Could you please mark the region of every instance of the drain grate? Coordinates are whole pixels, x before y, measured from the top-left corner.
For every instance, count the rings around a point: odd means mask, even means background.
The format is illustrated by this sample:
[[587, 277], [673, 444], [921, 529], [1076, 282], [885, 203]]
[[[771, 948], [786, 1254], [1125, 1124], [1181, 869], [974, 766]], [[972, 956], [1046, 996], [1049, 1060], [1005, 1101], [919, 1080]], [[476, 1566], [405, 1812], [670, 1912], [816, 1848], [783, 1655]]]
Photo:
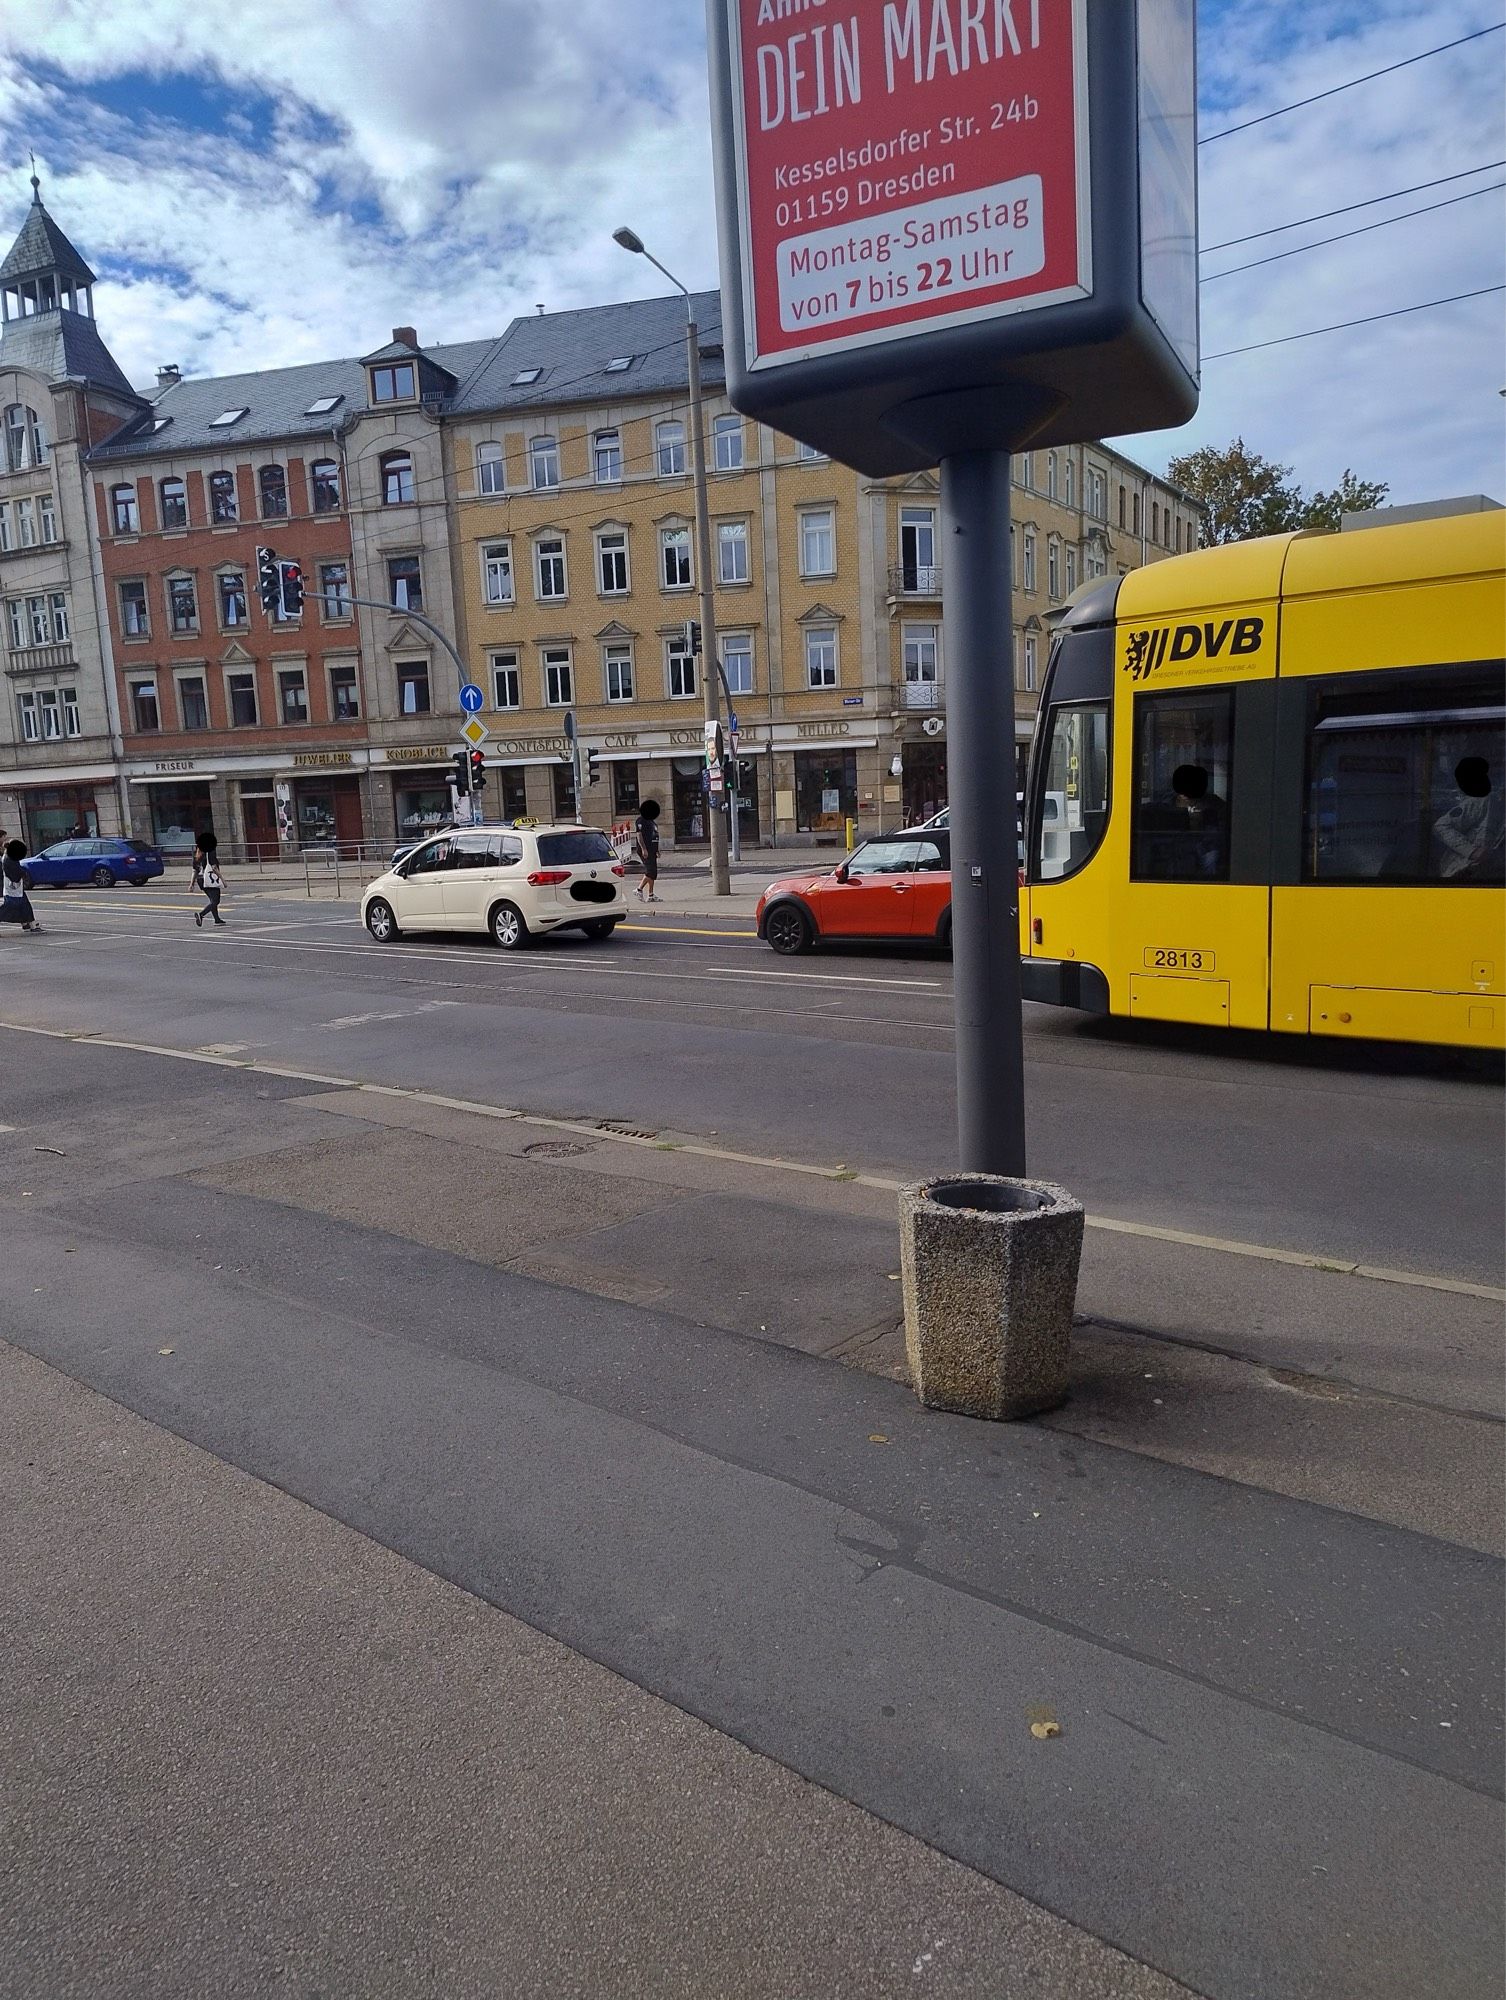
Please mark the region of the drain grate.
[[636, 1127], [623, 1121], [609, 1119], [597, 1120], [597, 1129], [618, 1135], [639, 1139], [652, 1139], [657, 1137], [657, 1130], [650, 1130]]
[[525, 1157], [550, 1159], [577, 1157], [587, 1153], [593, 1149], [590, 1145], [565, 1140], [536, 1142], [525, 1147], [523, 1153]]

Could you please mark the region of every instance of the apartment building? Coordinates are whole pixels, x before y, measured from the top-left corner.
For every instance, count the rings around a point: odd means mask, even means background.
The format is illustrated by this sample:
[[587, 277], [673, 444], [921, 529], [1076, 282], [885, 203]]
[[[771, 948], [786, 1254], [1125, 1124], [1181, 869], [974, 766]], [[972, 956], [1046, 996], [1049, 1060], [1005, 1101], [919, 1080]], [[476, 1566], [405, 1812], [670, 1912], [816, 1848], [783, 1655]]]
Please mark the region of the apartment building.
[[141, 414], [144, 406], [110, 355], [93, 321], [93, 273], [42, 204], [39, 180], [32, 175], [32, 206], [0, 269], [0, 642], [3, 647], [5, 696], [0, 706], [0, 826], [35, 850], [81, 826], [90, 833], [118, 834], [126, 823], [119, 777], [121, 743], [110, 677], [84, 461], [91, 446]]

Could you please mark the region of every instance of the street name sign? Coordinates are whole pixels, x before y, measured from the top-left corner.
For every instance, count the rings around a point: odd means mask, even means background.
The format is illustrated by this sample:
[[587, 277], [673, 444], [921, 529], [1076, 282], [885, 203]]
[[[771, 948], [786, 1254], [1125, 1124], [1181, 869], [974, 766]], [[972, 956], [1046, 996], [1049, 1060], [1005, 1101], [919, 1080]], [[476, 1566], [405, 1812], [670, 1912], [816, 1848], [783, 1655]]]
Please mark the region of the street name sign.
[[1071, 441], [1182, 422], [1197, 405], [1197, 337], [1194, 0], [707, 0], [728, 388], [733, 405], [876, 477], [922, 468], [950, 450]]

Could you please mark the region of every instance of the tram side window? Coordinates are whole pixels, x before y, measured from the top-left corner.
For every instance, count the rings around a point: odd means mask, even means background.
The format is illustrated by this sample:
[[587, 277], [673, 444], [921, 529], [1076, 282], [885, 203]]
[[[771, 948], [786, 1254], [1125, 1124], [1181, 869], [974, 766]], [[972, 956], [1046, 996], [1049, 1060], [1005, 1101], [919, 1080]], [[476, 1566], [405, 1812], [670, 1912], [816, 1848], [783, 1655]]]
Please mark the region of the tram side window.
[[1468, 673], [1444, 677], [1428, 674], [1355, 695], [1339, 681], [1313, 689], [1304, 831], [1304, 879], [1311, 882], [1501, 886], [1506, 882], [1506, 707], [1501, 700], [1500, 677]]
[[1136, 703], [1135, 788], [1132, 878], [1172, 882], [1227, 881], [1229, 874], [1229, 818], [1232, 776], [1232, 690], [1225, 689], [1140, 697]]
[[1109, 711], [1107, 702], [1054, 705], [1049, 715], [1036, 877], [1040, 882], [1060, 879], [1082, 868], [1100, 845], [1109, 819]]

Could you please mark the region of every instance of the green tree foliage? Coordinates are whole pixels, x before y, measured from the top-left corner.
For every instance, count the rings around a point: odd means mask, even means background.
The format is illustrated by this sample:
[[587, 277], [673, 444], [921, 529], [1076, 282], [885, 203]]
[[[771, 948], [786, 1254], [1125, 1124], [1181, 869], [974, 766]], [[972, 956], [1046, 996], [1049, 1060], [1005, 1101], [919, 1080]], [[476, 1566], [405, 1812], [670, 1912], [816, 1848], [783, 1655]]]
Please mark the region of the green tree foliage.
[[1199, 501], [1204, 509], [1204, 544], [1220, 544], [1302, 528], [1338, 528], [1342, 514], [1381, 505], [1390, 490], [1386, 483], [1360, 480], [1347, 468], [1337, 488], [1306, 497], [1291, 476], [1291, 470], [1249, 450], [1238, 436], [1225, 447], [1208, 446], [1169, 461], [1168, 478]]

